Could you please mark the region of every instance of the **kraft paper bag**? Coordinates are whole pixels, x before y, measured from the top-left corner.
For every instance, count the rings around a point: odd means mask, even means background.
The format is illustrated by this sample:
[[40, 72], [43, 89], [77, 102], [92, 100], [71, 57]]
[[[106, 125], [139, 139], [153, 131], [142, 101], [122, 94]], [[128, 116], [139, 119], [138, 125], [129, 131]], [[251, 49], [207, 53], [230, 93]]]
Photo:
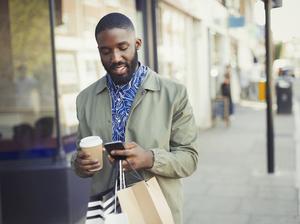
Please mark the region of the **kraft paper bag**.
[[155, 177], [154, 177], [146, 182], [145, 181], [141, 181], [137, 183], [132, 186], [118, 191], [117, 194], [121, 206], [122, 212], [126, 213], [130, 224], [174, 224], [174, 222], [171, 211], [163, 194]]

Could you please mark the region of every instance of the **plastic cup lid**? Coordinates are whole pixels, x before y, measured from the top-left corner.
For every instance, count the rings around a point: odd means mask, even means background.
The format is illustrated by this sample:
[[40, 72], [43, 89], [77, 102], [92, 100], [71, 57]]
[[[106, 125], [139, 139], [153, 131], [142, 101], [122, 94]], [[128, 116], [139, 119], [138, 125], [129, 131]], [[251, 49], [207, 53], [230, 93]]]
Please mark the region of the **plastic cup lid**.
[[82, 139], [81, 138], [80, 145], [79, 143], [80, 148], [85, 148], [92, 147], [102, 144], [103, 141], [102, 140], [99, 136], [89, 136], [87, 137], [86, 137]]

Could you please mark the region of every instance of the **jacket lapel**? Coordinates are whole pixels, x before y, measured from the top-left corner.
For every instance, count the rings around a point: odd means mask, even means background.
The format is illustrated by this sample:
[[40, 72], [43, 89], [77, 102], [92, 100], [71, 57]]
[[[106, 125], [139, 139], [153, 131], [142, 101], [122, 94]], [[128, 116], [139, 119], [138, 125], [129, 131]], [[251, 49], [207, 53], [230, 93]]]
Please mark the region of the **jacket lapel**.
[[139, 89], [137, 93], [131, 109], [130, 115], [139, 104], [145, 96], [146, 95], [148, 91], [159, 91], [160, 89], [160, 85], [159, 80], [156, 76], [157, 74], [153, 71], [150, 69], [148, 69], [148, 73], [145, 80], [144, 81]]

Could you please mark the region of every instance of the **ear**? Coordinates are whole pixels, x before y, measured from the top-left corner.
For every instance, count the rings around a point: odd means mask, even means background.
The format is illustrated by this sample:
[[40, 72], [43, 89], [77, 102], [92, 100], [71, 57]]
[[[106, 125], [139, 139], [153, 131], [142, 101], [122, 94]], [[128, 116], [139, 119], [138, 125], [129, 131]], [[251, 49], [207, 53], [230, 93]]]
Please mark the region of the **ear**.
[[142, 40], [140, 38], [136, 38], [136, 40], [135, 45], [137, 50], [139, 50], [139, 48], [140, 48], [142, 44]]

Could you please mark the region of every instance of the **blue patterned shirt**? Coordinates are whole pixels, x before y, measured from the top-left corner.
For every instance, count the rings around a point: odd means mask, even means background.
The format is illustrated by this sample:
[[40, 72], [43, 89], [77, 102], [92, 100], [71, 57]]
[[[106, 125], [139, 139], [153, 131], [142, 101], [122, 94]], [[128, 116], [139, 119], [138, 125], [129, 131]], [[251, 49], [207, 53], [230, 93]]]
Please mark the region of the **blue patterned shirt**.
[[107, 84], [110, 94], [111, 98], [112, 112], [112, 141], [120, 141], [125, 142], [125, 131], [126, 125], [134, 99], [138, 90], [146, 76], [148, 68], [144, 65], [140, 65], [136, 72], [134, 73], [132, 78], [131, 78], [130, 82], [124, 85], [115, 85], [109, 75], [107, 75]]

